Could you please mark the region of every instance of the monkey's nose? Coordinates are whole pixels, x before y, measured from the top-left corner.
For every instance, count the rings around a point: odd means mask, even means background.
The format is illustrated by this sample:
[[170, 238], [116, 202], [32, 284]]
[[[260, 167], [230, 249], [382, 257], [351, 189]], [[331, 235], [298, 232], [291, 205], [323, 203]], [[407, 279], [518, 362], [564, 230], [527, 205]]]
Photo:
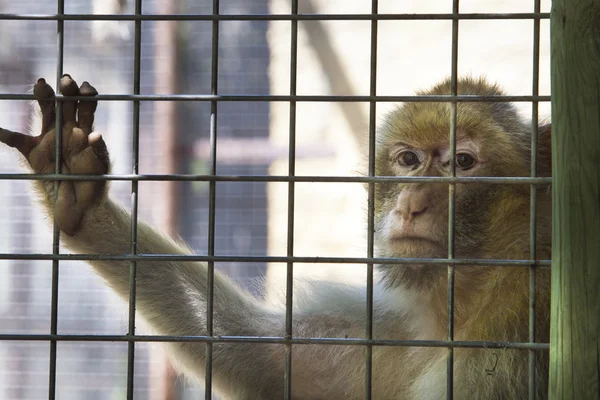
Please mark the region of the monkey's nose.
[[427, 211], [428, 207], [427, 206], [423, 206], [420, 210], [412, 210], [410, 213], [410, 217], [413, 218], [418, 217], [419, 215], [423, 214]]
[[428, 212], [432, 206], [430, 193], [423, 190], [403, 190], [400, 194], [397, 199], [395, 210], [399, 215], [403, 221], [410, 222]]
[[419, 207], [412, 207], [410, 206], [402, 207], [400, 211], [401, 218], [405, 221], [411, 221], [423, 214], [427, 211], [428, 207], [424, 205], [423, 205]]

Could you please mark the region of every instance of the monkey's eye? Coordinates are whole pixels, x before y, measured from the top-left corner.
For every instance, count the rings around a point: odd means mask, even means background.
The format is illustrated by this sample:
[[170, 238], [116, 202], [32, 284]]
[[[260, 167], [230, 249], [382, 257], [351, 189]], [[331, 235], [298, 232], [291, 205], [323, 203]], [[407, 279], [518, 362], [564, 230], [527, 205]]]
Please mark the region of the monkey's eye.
[[406, 150], [400, 153], [398, 161], [401, 165], [406, 166], [413, 166], [419, 163], [419, 159], [416, 153], [412, 151]]
[[458, 153], [456, 156], [456, 165], [460, 168], [464, 170], [468, 170], [468, 169], [472, 168], [475, 163], [475, 160], [473, 156], [467, 153]]

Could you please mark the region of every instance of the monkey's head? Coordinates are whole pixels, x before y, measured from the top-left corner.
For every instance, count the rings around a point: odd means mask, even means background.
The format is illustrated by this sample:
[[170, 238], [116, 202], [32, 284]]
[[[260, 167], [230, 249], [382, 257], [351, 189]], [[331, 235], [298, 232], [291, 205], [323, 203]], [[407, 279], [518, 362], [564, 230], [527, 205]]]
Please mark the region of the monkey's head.
[[[512, 105], [501, 102], [463, 102], [457, 104], [456, 157], [450, 161], [449, 140], [451, 113], [451, 103], [416, 102], [403, 104], [388, 115], [377, 135], [376, 160], [376, 176], [450, 176], [450, 162], [456, 163], [456, 176], [502, 176], [515, 177], [530, 176], [531, 124], [523, 122]], [[527, 185], [472, 182], [455, 185], [455, 258], [528, 258], [529, 244], [529, 211], [530, 189]], [[442, 183], [380, 183], [375, 185], [375, 241], [378, 255], [384, 257], [430, 258], [446, 258], [448, 253], [448, 225], [449, 185]], [[394, 265], [381, 266], [387, 285], [411, 287], [424, 290], [446, 280], [447, 273], [443, 265], [429, 265], [425, 263], [410, 266]], [[487, 95], [503, 95], [497, 86], [480, 79], [466, 78], [458, 81], [458, 94]], [[539, 141], [539, 175], [550, 175], [549, 129], [543, 128]], [[545, 216], [549, 216], [549, 197], [546, 188], [540, 190], [539, 203], [548, 205], [540, 208], [540, 221], [546, 221]], [[484, 276], [482, 267], [460, 267], [461, 274], [473, 274], [469, 278], [473, 284]], [[421, 95], [450, 94], [450, 82], [446, 80]]]

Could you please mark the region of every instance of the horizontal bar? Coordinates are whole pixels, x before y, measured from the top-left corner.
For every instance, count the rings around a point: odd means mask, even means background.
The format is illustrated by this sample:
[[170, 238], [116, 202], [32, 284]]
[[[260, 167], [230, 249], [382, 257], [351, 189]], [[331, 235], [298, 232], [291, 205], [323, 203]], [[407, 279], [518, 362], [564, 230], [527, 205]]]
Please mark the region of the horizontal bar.
[[365, 176], [293, 176], [249, 175], [245, 176], [229, 175], [205, 175], [183, 174], [130, 174], [82, 175], [50, 174], [0, 173], [0, 180], [35, 180], [58, 181], [189, 181], [208, 182], [212, 181], [229, 182], [293, 182], [316, 183], [320, 182], [331, 183], [366, 183], [370, 182], [381, 183], [472, 183], [547, 185], [552, 183], [552, 178], [548, 177], [459, 177], [407, 176], [377, 176], [373, 177]]
[[139, 254], [135, 255], [129, 254], [55, 254], [35, 253], [29, 254], [19, 253], [0, 253], [0, 260], [51, 260], [74, 261], [97, 261], [101, 260], [116, 261], [141, 261], [154, 262], [161, 261], [165, 262], [169, 261], [234, 262], [263, 263], [290, 263], [337, 264], [341, 263], [364, 264], [368, 263], [379, 264], [431, 264], [443, 266], [454, 265], [501, 267], [519, 267], [535, 265], [541, 267], [548, 267], [552, 264], [550, 260], [470, 259], [422, 258], [339, 257], [291, 256], [214, 256], [190, 254]]
[[[87, 101], [198, 101], [211, 102], [215, 101], [230, 102], [254, 102], [258, 101], [281, 102], [370, 102], [374, 101], [381, 102], [533, 102], [550, 102], [550, 95], [511, 95], [495, 96], [461, 95], [454, 96], [448, 95], [401, 95], [397, 96], [377, 95], [268, 95], [245, 95], [239, 94], [223, 95], [201, 94], [192, 95], [184, 94], [158, 95], [110, 94], [96, 96], [93, 98], [81, 96], [67, 96], [56, 95], [55, 100], [60, 101], [70, 100]], [[32, 94], [22, 94], [0, 93], [0, 100], [36, 100]]]
[[65, 14], [61, 15], [53, 14], [0, 14], [0, 20], [39, 20], [62, 21], [92, 21], [96, 20], [115, 21], [242, 21], [337, 21], [414, 20], [515, 20], [542, 19], [549, 19], [549, 13], [539, 13], [461, 13], [457, 14], [447, 13], [421, 13], [409, 14], [405, 13], [387, 14], [232, 14], [222, 15], [186, 14], [146, 14], [142, 15], [122, 14]]
[[357, 346], [361, 345], [384, 346], [415, 347], [464, 348], [505, 349], [521, 349], [547, 351], [549, 347], [548, 343], [505, 342], [483, 341], [456, 341], [434, 340], [403, 340], [344, 338], [297, 338], [287, 339], [280, 337], [234, 336], [183, 336], [137, 335], [133, 336], [125, 335], [77, 335], [59, 334], [55, 335], [47, 334], [0, 334], [0, 341], [16, 340], [21, 341], [46, 341], [50, 340], [63, 341], [87, 341], [110, 342], [189, 342], [222, 343], [243, 343], [317, 345], [350, 345]]

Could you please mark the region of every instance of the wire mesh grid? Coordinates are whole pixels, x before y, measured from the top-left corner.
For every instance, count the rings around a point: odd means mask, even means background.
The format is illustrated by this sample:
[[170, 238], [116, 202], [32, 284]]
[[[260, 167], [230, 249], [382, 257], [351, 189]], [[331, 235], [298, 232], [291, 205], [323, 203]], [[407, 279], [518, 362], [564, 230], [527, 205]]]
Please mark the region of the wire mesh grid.
[[[62, 175], [58, 164], [54, 174], [2, 173], [0, 180], [49, 180], [53, 181], [108, 180], [131, 182], [131, 207], [132, 217], [130, 254], [117, 255], [60, 254], [60, 231], [54, 226], [52, 254], [0, 254], [0, 260], [52, 260], [51, 328], [49, 334], [0, 334], [0, 340], [48, 341], [50, 345], [49, 399], [55, 398], [56, 386], [57, 343], [61, 341], [107, 341], [127, 343], [127, 399], [134, 398], [134, 375], [135, 345], [139, 342], [202, 342], [207, 344], [206, 353], [205, 396], [212, 399], [212, 345], [216, 343], [276, 343], [285, 345], [285, 398], [291, 400], [293, 384], [291, 371], [294, 345], [308, 344], [331, 345], [356, 345], [365, 347], [365, 398], [371, 399], [373, 346], [414, 346], [447, 348], [447, 399], [453, 399], [454, 348], [509, 348], [529, 351], [529, 399], [535, 398], [535, 360], [537, 351], [548, 351], [548, 343], [535, 343], [535, 308], [536, 268], [549, 266], [551, 261], [536, 259], [536, 185], [551, 183], [551, 178], [537, 177], [537, 134], [531, 134], [531, 177], [456, 177], [455, 165], [451, 163], [451, 177], [375, 177], [376, 106], [382, 102], [449, 102], [451, 107], [450, 151], [452, 159], [456, 153], [457, 103], [462, 102], [531, 102], [532, 131], [536, 133], [539, 126], [538, 103], [550, 101], [549, 96], [539, 95], [540, 33], [540, 20], [549, 19], [549, 14], [541, 12], [540, 0], [535, 0], [533, 13], [459, 13], [459, 0], [453, 0], [452, 13], [426, 14], [379, 14], [377, 0], [371, 0], [371, 12], [367, 14], [299, 14], [298, 0], [292, 0], [289, 14], [251, 14], [221, 15], [219, 0], [213, 0], [211, 14], [161, 15], [142, 14], [143, 0], [135, 0], [135, 12], [130, 15], [65, 14], [64, 0], [57, 0], [57, 13], [45, 15], [0, 14], [0, 20], [41, 20], [56, 21], [57, 45], [57, 82], [63, 74], [64, 22], [85, 20], [130, 21], [134, 23], [133, 94], [98, 95], [100, 101], [131, 101], [133, 105], [132, 173], [96, 176], [78, 175]], [[454, 252], [455, 200], [455, 183], [487, 182], [530, 186], [530, 256], [528, 260], [480, 260], [456, 258]], [[529, 343], [454, 341], [454, 271], [462, 265], [528, 267], [530, 272]], [[373, 266], [383, 264], [409, 264], [417, 261], [448, 266], [448, 320], [446, 340], [382, 340], [373, 337]], [[458, 68], [459, 24], [460, 20], [502, 20], [507, 19], [533, 20], [533, 81], [531, 95], [489, 96], [457, 95]], [[423, 182], [444, 182], [449, 186], [448, 235], [448, 257], [444, 259], [401, 259], [376, 257], [374, 251], [374, 185], [382, 182], [412, 183]], [[452, 22], [451, 95], [407, 96], [377, 95], [377, 51], [379, 22], [389, 20], [447, 20]], [[305, 338], [293, 336], [293, 291], [294, 265], [300, 263], [361, 263], [367, 265], [365, 338]], [[341, 182], [366, 183], [368, 187], [367, 257], [317, 257], [295, 256], [294, 239], [295, 184], [305, 182]], [[296, 106], [298, 102], [369, 102], [368, 175], [359, 177], [323, 176], [296, 176]], [[136, 263], [143, 260], [162, 261], [202, 261], [208, 264], [208, 280], [206, 336], [174, 336], [140, 335], [135, 333]], [[213, 283], [215, 262], [286, 263], [285, 337], [213, 336]], [[368, 21], [370, 25], [370, 82], [368, 95], [297, 95], [298, 42], [298, 21], [319, 21]], [[216, 182], [279, 182], [287, 184], [287, 256], [224, 256], [215, 254]], [[100, 259], [121, 260], [130, 262], [129, 310], [128, 331], [126, 335], [58, 334], [57, 327], [60, 262], [72, 260], [90, 261]], [[288, 21], [291, 26], [289, 95], [252, 95], [220, 94], [218, 89], [219, 61], [219, 25], [224, 21]], [[264, 102], [289, 102], [289, 155], [288, 174], [284, 176], [262, 175], [225, 175], [217, 173], [217, 119], [219, 104], [226, 102]], [[138, 183], [144, 181], [182, 181], [209, 182], [208, 255], [139, 254], [137, 247]], [[142, 22], [159, 20], [174, 21], [209, 21], [212, 26], [211, 75], [210, 94], [140, 95]], [[210, 165], [208, 174], [139, 174], [140, 105], [142, 101], [197, 101], [210, 103]], [[32, 95], [0, 94], [1, 100], [31, 100]], [[61, 130], [60, 115], [62, 97], [58, 96], [57, 128]], [[60, 160], [61, 134], [57, 136], [57, 150]]]

